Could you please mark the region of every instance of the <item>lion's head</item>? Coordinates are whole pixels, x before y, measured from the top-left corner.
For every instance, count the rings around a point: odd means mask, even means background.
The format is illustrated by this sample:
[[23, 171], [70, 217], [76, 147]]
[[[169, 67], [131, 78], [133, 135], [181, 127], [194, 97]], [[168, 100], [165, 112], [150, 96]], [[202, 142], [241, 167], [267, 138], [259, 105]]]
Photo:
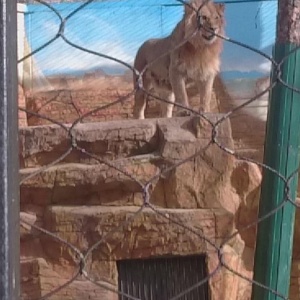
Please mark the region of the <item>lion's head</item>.
[[189, 5], [185, 5], [185, 14], [184, 16], [186, 32], [185, 33], [185, 37], [187, 37], [198, 30], [197, 34], [192, 38], [195, 43], [197, 39], [201, 44], [211, 45], [218, 39], [216, 35], [217, 34], [223, 35], [225, 22], [224, 17], [224, 12], [225, 8], [224, 4], [218, 3], [213, 3], [212, 1], [192, 0]]

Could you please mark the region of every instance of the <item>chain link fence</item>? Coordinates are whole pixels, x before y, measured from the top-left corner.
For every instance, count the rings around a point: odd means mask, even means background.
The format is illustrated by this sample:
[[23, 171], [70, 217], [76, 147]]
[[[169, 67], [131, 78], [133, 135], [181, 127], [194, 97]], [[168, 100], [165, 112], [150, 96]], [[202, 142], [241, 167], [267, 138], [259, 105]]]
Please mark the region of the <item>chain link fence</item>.
[[[63, 284], [57, 279], [55, 288], [43, 295], [25, 297], [24, 299], [54, 299], [55, 295], [63, 299], [62, 292], [74, 282], [86, 280], [91, 283], [90, 290], [95, 289], [95, 299], [114, 299], [103, 294], [97, 294], [96, 286], [111, 293], [120, 299], [163, 299], [156, 295], [142, 294], [141, 287], [136, 290], [124, 289], [100, 278], [90, 264], [92, 258], [103, 255], [103, 245], [118, 233], [126, 233], [118, 238], [131, 239], [137, 238], [130, 235], [131, 230], [136, 219], [144, 218], [141, 226], [147, 227], [147, 222], [151, 224], [151, 218], [148, 211], [159, 217], [159, 222], [166, 222], [178, 228], [179, 231], [197, 241], [205, 242], [217, 258], [217, 264], [212, 268], [208, 268], [208, 274], [203, 273], [203, 279], [198, 278], [196, 283], [189, 281], [191, 286], [181, 285], [182, 289], [171, 296], [167, 296], [169, 300], [182, 299], [201, 299], [194, 295], [194, 291], [201, 287], [207, 287], [207, 283], [217, 276], [223, 270], [241, 279], [247, 286], [257, 285], [281, 299], [290, 299], [267, 286], [253, 280], [249, 271], [248, 275], [231, 266], [226, 257], [226, 246], [234, 243], [239, 235], [248, 230], [254, 230], [259, 223], [269, 218], [285, 206], [292, 205], [298, 208], [299, 204], [293, 200], [290, 194], [290, 182], [297, 174], [297, 170], [287, 178], [274, 169], [256, 159], [245, 157], [230, 144], [224, 142], [224, 130], [228, 130], [228, 120], [233, 120], [237, 113], [271, 91], [279, 83], [298, 94], [300, 89], [288, 84], [282, 79], [281, 68], [287, 58], [278, 63], [274, 58], [255, 48], [221, 34], [214, 33], [226, 43], [231, 43], [255, 53], [263, 57], [272, 65], [274, 72], [274, 80], [254, 96], [235, 107], [216, 115], [205, 114], [192, 107], [187, 107], [179, 103], [174, 103], [175, 109], [182, 110], [189, 113], [198, 123], [200, 130], [209, 131], [208, 142], [193, 154], [175, 159], [162, 167], [155, 169], [155, 174], [148, 174], [148, 178], [142, 180], [135, 169], [136, 163], [133, 159], [124, 164], [124, 159], [114, 159], [109, 156], [105, 157], [98, 155], [98, 144], [93, 148], [90, 143], [83, 144], [80, 131], [84, 122], [95, 121], [89, 117], [96, 117], [98, 112], [103, 112], [104, 118], [98, 116], [100, 121], [105, 120], [105, 115], [109, 109], [121, 104], [125, 105], [132, 100], [134, 94], [141, 91], [151, 98], [153, 103], [173, 103], [168, 100], [148, 91], [144, 86], [143, 75], [152, 62], [142, 70], [136, 70], [133, 66], [117, 56], [110, 56], [109, 52], [103, 53], [88, 49], [78, 44], [68, 36], [66, 29], [68, 23], [79, 13], [88, 9], [94, 0], [77, 3], [72, 12], [66, 14], [61, 12], [54, 1], [35, 0], [31, 2], [51, 11], [60, 24], [53, 38], [47, 41], [20, 59], [19, 64], [23, 64], [58, 40], [62, 40], [73, 48], [93, 56], [95, 60], [103, 59], [117, 63], [128, 69], [129, 74], [135, 74], [137, 79], [131, 90], [124, 94], [118, 95], [111, 101], [93, 108], [85, 112], [78, 109], [75, 102], [70, 103], [78, 115], [68, 125], [68, 115], [65, 121], [51, 116], [51, 109], [47, 111], [46, 107], [52, 103], [62, 101], [63, 97], [57, 96], [46, 101], [39, 108], [20, 107], [19, 110], [26, 113], [27, 119], [44, 120], [44, 124], [55, 125], [52, 129], [42, 129], [39, 136], [34, 138], [41, 141], [51, 138], [51, 130], [55, 133], [59, 132], [67, 137], [64, 141], [64, 150], [59, 149], [59, 157], [50, 155], [46, 158], [47, 164], [41, 166], [29, 168], [21, 174], [21, 194], [25, 185], [38, 177], [42, 186], [48, 178], [41, 175], [54, 167], [68, 162], [68, 158], [76, 153], [78, 159], [84, 161], [83, 157], [101, 167], [88, 170], [96, 177], [110, 169], [110, 176], [114, 176], [113, 172], [135, 185], [135, 189], [142, 195], [141, 203], [131, 208], [131, 213], [127, 212], [126, 217], [119, 219], [119, 223], [113, 228], [109, 228], [107, 224], [93, 219], [92, 226], [99, 229], [102, 234], [100, 239], [89, 237], [88, 248], [83, 249], [78, 246], [82, 241], [76, 239], [72, 240], [65, 237], [63, 233], [52, 232], [44, 227], [39, 220], [31, 220], [21, 212], [21, 226], [34, 236], [41, 235], [53, 241], [53, 245], [59, 243], [62, 247], [60, 251], [65, 255], [67, 251], [74, 264], [73, 272]], [[267, 170], [278, 176], [285, 186], [285, 196], [279, 206], [273, 208], [265, 215], [258, 218], [254, 217], [248, 224], [235, 230], [226, 236], [207, 236], [204, 230], [190, 225], [189, 220], [181, 219], [175, 215], [166, 213], [166, 209], [156, 205], [153, 196], [160, 197], [152, 190], [159, 179], [167, 179], [170, 174], [182, 166], [199, 158], [203, 158], [212, 147], [216, 147], [223, 153], [224, 157], [232, 157], [241, 162], [246, 162], [257, 165], [260, 170]], [[184, 39], [181, 44], [173, 45], [172, 49], [168, 49], [164, 55], [168, 55], [195, 36], [199, 30], [203, 30], [203, 25], [199, 21], [196, 27]], [[205, 3], [196, 9], [189, 3], [180, 0], [174, 1], [174, 5], [184, 5], [190, 7], [199, 20]], [[23, 246], [28, 256], [34, 256], [36, 244], [32, 240], [30, 245]], [[56, 268], [62, 271], [66, 263], [65, 258], [58, 259]], [[150, 247], [155, 241], [143, 241], [145, 254]], [[67, 197], [75, 197], [76, 185], [76, 176], [74, 175], [74, 188]], [[175, 249], [185, 242], [178, 239], [178, 245], [173, 245], [173, 253], [181, 254]], [[161, 162], [162, 158], [152, 153], [151, 161]], [[64, 224], [65, 232], [72, 231], [72, 224]], [[203, 254], [203, 249], [199, 249], [195, 246], [194, 254]], [[51, 261], [51, 244], [47, 243], [48, 255]], [[104, 134], [109, 134], [102, 122], [98, 129], [104, 128]], [[178, 282], [172, 283], [179, 286], [183, 279], [177, 278]], [[40, 207], [43, 207], [43, 196], [41, 192]], [[116, 209], [108, 212], [112, 218]], [[156, 266], [156, 274], [163, 272]], [[299, 47], [291, 50], [290, 54], [295, 53]], [[55, 185], [57, 172], [52, 179]], [[70, 203], [69, 209], [77, 210]], [[123, 270], [124, 277], [130, 276]], [[87, 206], [83, 205], [81, 211], [85, 210]], [[156, 239], [161, 239], [158, 231]], [[241, 294], [239, 299], [247, 299]], [[109, 256], [111, 249], [104, 254]], [[50, 223], [54, 216], [47, 219]], [[40, 219], [45, 215], [42, 211]], [[71, 271], [66, 266], [66, 272]], [[171, 285], [167, 280], [165, 285]], [[33, 67], [33, 60], [29, 65]], [[215, 167], [212, 160], [211, 167]], [[35, 196], [27, 194], [29, 198]], [[205, 28], [208, 32], [212, 29]], [[143, 258], [148, 258], [146, 253]], [[64, 93], [63, 89], [58, 93]], [[102, 213], [106, 212], [103, 207]], [[146, 121], [141, 121], [141, 125]], [[135, 258], [141, 255], [137, 254]]]

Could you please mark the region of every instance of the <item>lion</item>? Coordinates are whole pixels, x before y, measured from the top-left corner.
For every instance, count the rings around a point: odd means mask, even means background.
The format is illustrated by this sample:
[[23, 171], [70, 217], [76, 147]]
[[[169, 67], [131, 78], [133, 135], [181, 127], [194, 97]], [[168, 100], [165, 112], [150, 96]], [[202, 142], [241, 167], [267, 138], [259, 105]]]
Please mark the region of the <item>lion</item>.
[[[215, 35], [224, 35], [224, 4], [214, 3], [211, 0], [205, 3], [198, 0], [194, 0], [186, 5], [183, 17], [170, 35], [164, 38], [146, 40], [138, 50], [134, 62], [134, 67], [141, 75], [144, 91], [142, 88], [138, 88], [135, 94], [134, 107], [134, 117], [138, 119], [144, 119], [147, 98], [151, 91], [158, 95], [162, 99], [166, 99], [168, 103], [162, 102], [161, 116], [169, 118], [172, 117], [174, 102], [179, 103], [185, 107], [189, 107], [186, 85], [193, 82], [197, 85], [200, 96], [200, 111], [209, 113], [213, 84], [214, 80], [220, 69], [220, 56], [223, 46], [223, 40]], [[139, 77], [135, 73], [133, 78], [135, 86], [139, 81]]]

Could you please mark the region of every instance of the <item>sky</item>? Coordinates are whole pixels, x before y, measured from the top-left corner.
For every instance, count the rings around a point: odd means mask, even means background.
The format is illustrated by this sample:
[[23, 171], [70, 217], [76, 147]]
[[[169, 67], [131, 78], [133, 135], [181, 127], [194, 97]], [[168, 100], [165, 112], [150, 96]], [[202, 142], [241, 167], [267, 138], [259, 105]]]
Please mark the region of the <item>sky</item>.
[[[144, 41], [150, 38], [164, 37], [170, 33], [182, 16], [183, 9], [177, 0], [109, 0], [93, 2], [69, 18], [65, 27], [65, 35], [69, 41], [77, 45], [93, 51], [117, 58], [127, 63], [132, 64], [137, 50]], [[235, 2], [226, 3], [225, 17], [226, 21], [226, 36], [256, 48], [270, 55], [275, 39], [275, 29], [277, 10], [277, 1]], [[107, 73], [117, 73], [124, 67], [114, 61], [81, 51], [69, 45], [59, 38], [41, 51], [34, 55], [39, 67], [45, 75], [49, 75], [84, 72], [90, 69], [99, 68], [104, 68]], [[38, 48], [55, 36], [59, 29], [60, 20], [55, 13], [44, 5], [38, 4], [34, 5], [28, 5], [25, 17], [25, 25], [27, 37], [32, 50]], [[222, 72], [232, 74], [237, 72], [256, 73], [267, 73], [270, 68], [269, 62], [260, 55], [225, 41], [222, 57]], [[81, 5], [82, 3], [51, 4], [64, 18]]]

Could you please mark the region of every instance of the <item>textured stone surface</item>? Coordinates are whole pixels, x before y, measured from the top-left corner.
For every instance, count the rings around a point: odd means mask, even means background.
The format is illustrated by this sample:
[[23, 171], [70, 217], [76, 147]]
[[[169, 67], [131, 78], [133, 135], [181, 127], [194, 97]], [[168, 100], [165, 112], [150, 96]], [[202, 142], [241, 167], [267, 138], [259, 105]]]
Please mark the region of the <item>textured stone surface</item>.
[[[218, 210], [198, 209], [161, 209], [159, 214], [148, 208], [137, 214], [138, 208], [134, 207], [104, 207], [100, 206], [88, 207], [65, 207], [53, 206], [48, 209], [45, 216], [45, 228], [54, 233], [82, 251], [86, 251], [98, 243], [88, 257], [86, 269], [90, 275], [98, 280], [114, 281], [115, 273], [110, 271], [103, 272], [103, 261], [108, 259], [113, 260], [175, 255], [187, 255], [205, 253], [210, 257], [211, 263], [208, 272], [213, 272], [213, 265], [219, 261], [215, 249], [208, 244], [202, 237], [219, 247], [225, 237], [230, 236], [233, 220], [227, 213]], [[64, 270], [74, 264], [74, 251], [70, 248], [44, 235], [42, 242], [44, 251], [54, 264], [64, 261]], [[210, 286], [213, 292], [217, 293], [226, 286], [228, 280], [238, 286], [238, 279], [228, 273], [225, 268], [221, 268], [221, 276], [212, 277]], [[224, 257], [229, 266], [240, 272], [244, 273], [240, 256], [235, 249], [229, 245], [225, 247]], [[234, 299], [231, 292], [227, 292], [223, 299]], [[112, 278], [107, 278], [109, 273]], [[237, 287], [235, 293], [239, 292]], [[190, 227], [192, 231], [186, 229]], [[59, 258], [56, 253], [60, 253]]]
[[[136, 120], [129, 120], [124, 122], [116, 121], [101, 123], [78, 124], [71, 131], [79, 147], [84, 149], [88, 152], [101, 158], [113, 159], [151, 152], [156, 144], [155, 138], [156, 124], [155, 120], [140, 122]], [[70, 125], [66, 125], [66, 128], [56, 125], [29, 127], [20, 129], [20, 158], [21, 166], [28, 167], [42, 166], [50, 163], [58, 159], [70, 149], [72, 145], [72, 141], [68, 133]], [[77, 150], [73, 150], [62, 162], [95, 162], [92, 158]]]
[[[150, 162], [152, 157], [143, 156], [134, 160], [122, 160], [114, 163], [120, 171], [117, 170], [104, 164], [94, 165], [77, 164], [73, 163], [54, 166], [43, 172], [25, 181], [21, 188], [21, 204], [30, 204], [44, 205], [57, 203], [64, 204], [71, 204], [94, 205], [100, 204], [107, 205], [138, 205], [142, 204], [142, 187], [138, 184], [137, 180], [142, 184], [144, 184], [159, 171], [159, 168]], [[25, 178], [38, 170], [38, 168], [28, 168], [21, 171], [21, 178]], [[121, 171], [126, 172], [130, 177], [121, 172]]]
[[[215, 274], [211, 284], [211, 299], [224, 299], [228, 300], [232, 299], [241, 300], [251, 300], [251, 284], [244, 280], [240, 278], [237, 274], [245, 277], [251, 279], [252, 277], [252, 272], [247, 270], [243, 258], [239, 255], [238, 255], [234, 249], [228, 245], [225, 245], [222, 252], [223, 254], [222, 258], [223, 266], [221, 266], [218, 259], [215, 254], [211, 255], [208, 260], [208, 266], [210, 270], [215, 270], [219, 267], [219, 272]], [[234, 270], [235, 274], [230, 270]]]
[[[159, 214], [146, 207], [141, 213], [135, 215], [139, 208], [135, 207], [112, 207], [94, 206], [90, 207], [84, 206], [71, 207], [51, 206], [47, 211], [45, 217], [45, 225], [46, 229], [57, 234], [80, 249], [88, 249], [95, 243], [105, 237], [108, 233], [121, 226], [121, 229], [107, 236], [106, 240], [95, 249], [93, 254], [101, 260], [109, 257], [116, 260], [123, 258], [136, 258], [172, 254], [193, 254], [206, 252], [207, 248], [207, 244], [200, 236], [205, 236], [213, 242], [217, 244], [221, 243], [215, 238], [216, 218], [229, 222], [228, 215], [215, 211], [200, 209], [196, 210], [180, 209], [161, 209]], [[227, 226], [217, 227], [221, 237], [229, 234]], [[176, 222], [184, 225], [196, 231], [197, 235], [186, 230], [180, 225], [173, 224], [170, 220], [176, 220]], [[48, 255], [52, 253], [63, 253], [63, 251], [57, 249], [53, 251], [44, 243], [45, 251], [49, 252]], [[64, 251], [71, 252], [59, 243], [55, 245]], [[51, 249], [55, 244], [53, 241]]]
[[[240, 197], [241, 203], [237, 215], [237, 228], [241, 233], [241, 235], [247, 246], [254, 248], [256, 239], [256, 231], [257, 227], [253, 223], [257, 221], [258, 215], [258, 208], [260, 196], [260, 190], [262, 175], [261, 171], [258, 166], [252, 163], [244, 162], [238, 162], [234, 171], [231, 178], [231, 183]], [[244, 231], [244, 228], [251, 224], [254, 225]]]
[[20, 277], [21, 285], [22, 299], [26, 300], [33, 299], [38, 299], [42, 296], [41, 294], [40, 273], [39, 263], [39, 259], [33, 258], [35, 259], [26, 258], [28, 259], [21, 259], [20, 268]]
[[[164, 204], [168, 207], [187, 208], [222, 208], [233, 214], [237, 210], [240, 201], [230, 184], [230, 177], [234, 167], [234, 158], [222, 150], [215, 144], [210, 145], [210, 130], [209, 125], [204, 128], [194, 128], [190, 131], [184, 128], [190, 124], [180, 127], [163, 125], [159, 125], [162, 139], [161, 146], [161, 155], [164, 159], [167, 167], [176, 164], [180, 164], [177, 168], [166, 173], [161, 181], [154, 187], [153, 196], [153, 202], [160, 205]], [[225, 121], [220, 127], [218, 131], [218, 140], [225, 148], [232, 149], [233, 147], [229, 122]], [[200, 130], [200, 138], [196, 138], [194, 134], [195, 130]]]
[[[151, 179], [151, 188], [153, 192], [151, 196], [152, 203], [164, 207], [191, 208], [223, 208], [232, 213], [238, 209], [239, 199], [229, 184], [231, 174], [234, 166], [233, 157], [222, 150], [215, 144], [206, 147], [210, 141], [211, 130], [210, 126], [198, 128], [193, 120], [198, 119], [182, 118], [174, 118], [170, 120], [156, 120], [112, 122], [106, 125], [98, 124], [82, 124], [76, 130], [76, 135], [80, 141], [90, 142], [88, 151], [96, 150], [100, 156], [100, 149], [93, 145], [101, 140], [109, 144], [116, 141], [119, 146], [114, 148], [110, 159], [103, 155], [109, 166], [104, 164], [62, 163], [49, 168], [24, 182], [21, 187], [21, 203], [29, 203], [41, 205], [52, 203], [92, 204], [121, 205], [137, 205], [142, 203], [142, 189], [137, 180], [144, 185]], [[52, 128], [56, 141], [54, 142], [45, 130], [49, 130], [45, 126], [26, 129], [22, 132], [26, 135], [22, 140], [23, 157], [29, 154], [39, 157], [40, 163], [48, 164], [55, 145], [66, 143], [67, 138], [58, 126]], [[229, 122], [225, 121], [220, 124], [217, 133], [218, 140], [224, 147], [233, 148]], [[38, 172], [39, 167], [21, 169], [21, 179]], [[174, 166], [184, 160], [188, 161], [165, 174], [164, 169]], [[147, 143], [147, 147], [135, 148], [135, 153], [131, 152], [134, 146], [143, 141]], [[210, 118], [214, 123], [220, 116], [210, 114]], [[155, 150], [149, 146], [152, 139], [156, 139]], [[161, 172], [163, 173], [161, 177], [152, 178]], [[119, 156], [119, 160], [112, 160], [115, 156]], [[120, 171], [115, 170], [112, 165], [116, 166]], [[229, 196], [233, 201], [226, 201]], [[121, 174], [123, 170], [127, 175]], [[192, 158], [198, 153], [197, 157]], [[45, 136], [49, 138], [40, 138]]]
[[291, 300], [295, 300], [299, 299], [300, 289], [300, 279], [299, 281], [300, 275], [300, 261], [299, 256], [294, 258], [293, 259], [292, 264], [291, 277], [291, 281], [289, 299]]
[[[171, 255], [206, 254], [209, 274], [220, 265], [217, 251], [208, 241], [219, 247], [227, 240], [222, 250], [224, 262], [228, 267], [250, 279], [252, 275], [255, 230], [242, 230], [256, 215], [261, 177], [259, 168], [255, 165], [238, 161], [215, 143], [211, 143], [211, 126], [197, 118], [183, 118], [118, 121], [78, 125], [74, 129], [78, 145], [106, 160], [111, 166], [88, 158], [82, 153], [71, 153], [69, 157], [24, 182], [21, 186], [21, 219], [48, 230], [48, 234], [37, 230], [28, 224], [21, 223], [21, 254], [23, 266], [22, 281], [24, 299], [30, 299], [30, 292], [44, 295], [66, 282], [78, 272], [79, 258], [73, 247], [84, 253], [94, 245], [85, 262], [85, 270], [92, 279], [117, 289], [118, 277], [116, 263], [117, 259], [144, 258]], [[69, 149], [70, 140], [65, 130], [57, 125], [26, 128], [21, 130], [20, 147], [20, 159], [24, 168], [20, 172], [21, 179], [36, 173], [41, 165], [47, 164]], [[208, 280], [213, 300], [231, 300], [250, 299], [251, 285], [223, 266]], [[86, 299], [117, 299], [117, 295], [86, 281], [81, 275], [71, 284], [49, 299]], [[218, 143], [229, 151], [234, 148], [230, 124], [227, 119], [218, 126], [216, 139]], [[143, 185], [149, 183], [150, 202], [156, 209], [147, 208], [135, 215], [143, 203], [142, 189], [135, 179]], [[215, 122], [223, 115], [209, 114], [210, 121]], [[111, 164], [127, 172], [128, 176], [113, 168]], [[63, 240], [59, 241], [49, 236], [50, 232]], [[241, 233], [229, 239], [239, 229]]]
[[[296, 204], [297, 202], [298, 208], [296, 211], [296, 214], [294, 232], [294, 242], [293, 253], [293, 257], [296, 259], [300, 258], [300, 211], [299, 207], [300, 202], [300, 198], [298, 198]], [[300, 278], [299, 280], [299, 291], [300, 289]]]
[[[53, 270], [52, 266], [43, 259], [39, 258], [37, 259], [27, 259], [21, 260], [21, 274], [22, 296], [22, 300], [27, 300], [38, 299], [54, 292], [48, 299], [55, 300], [64, 300], [87, 299], [96, 300], [100, 299], [117, 300], [119, 296], [114, 292], [110, 291], [100, 286], [101, 285], [110, 288], [116, 288], [116, 287], [106, 282], [97, 282], [99, 286], [81, 276], [76, 276], [76, 272], [73, 272], [74, 274], [72, 278], [72, 273], [69, 273], [69, 276], [64, 278], [61, 274]], [[58, 290], [62, 285], [69, 282], [74, 276], [74, 279], [62, 289]]]

